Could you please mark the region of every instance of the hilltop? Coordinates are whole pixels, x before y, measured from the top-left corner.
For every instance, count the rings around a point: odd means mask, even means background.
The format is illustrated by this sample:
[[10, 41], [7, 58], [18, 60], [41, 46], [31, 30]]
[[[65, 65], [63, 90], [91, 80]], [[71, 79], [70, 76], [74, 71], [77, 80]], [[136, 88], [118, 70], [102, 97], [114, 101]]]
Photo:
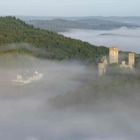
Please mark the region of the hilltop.
[[98, 47], [90, 44], [86, 42], [82, 42], [82, 41], [69, 38], [63, 36], [53, 32], [33, 27], [33, 26], [27, 24], [21, 20], [14, 17], [0, 17], [0, 54], [13, 53], [27, 53], [27, 52], [31, 55], [44, 58], [61, 60], [66, 59], [75, 59], [77, 60], [95, 62], [97, 55], [99, 56], [108, 54], [108, 48], [101, 46], [103, 47]]
[[62, 32], [69, 31], [71, 29], [82, 29], [99, 30], [109, 30], [121, 28], [121, 27], [134, 28], [140, 27], [140, 24], [137, 23], [139, 22], [133, 19], [135, 18], [128, 18], [110, 17], [88, 17], [86, 18], [82, 17], [80, 18], [62, 18], [44, 19], [35, 19], [33, 18], [25, 20], [28, 23], [35, 26], [36, 27], [38, 27], [42, 29], [46, 29], [52, 31], [58, 32]]

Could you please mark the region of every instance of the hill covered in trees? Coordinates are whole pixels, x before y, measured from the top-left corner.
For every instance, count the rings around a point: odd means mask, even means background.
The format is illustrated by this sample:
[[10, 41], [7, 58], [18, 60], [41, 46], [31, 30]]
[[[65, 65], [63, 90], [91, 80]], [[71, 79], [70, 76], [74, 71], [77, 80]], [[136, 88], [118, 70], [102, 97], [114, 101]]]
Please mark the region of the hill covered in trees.
[[82, 41], [69, 38], [63, 36], [56, 33], [41, 29], [37, 28], [35, 28], [32, 26], [27, 24], [21, 20], [14, 17], [0, 17], [0, 54], [12, 52], [15, 53], [23, 53], [23, 52], [27, 53], [27, 52], [31, 54], [32, 55], [45, 58], [62, 60], [63, 59], [74, 59], [78, 60], [85, 61], [95, 62], [97, 55], [99, 56], [108, 54], [108, 48], [104, 47], [98, 47], [90, 44], [86, 42], [82, 42]]

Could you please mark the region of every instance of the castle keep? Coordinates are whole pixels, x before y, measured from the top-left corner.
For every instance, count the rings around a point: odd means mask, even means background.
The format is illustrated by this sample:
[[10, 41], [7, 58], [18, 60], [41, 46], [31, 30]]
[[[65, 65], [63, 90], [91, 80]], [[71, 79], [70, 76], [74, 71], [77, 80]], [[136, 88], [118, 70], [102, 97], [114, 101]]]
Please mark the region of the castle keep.
[[109, 48], [109, 63], [111, 64], [115, 63], [118, 64], [118, 58], [119, 55], [118, 51], [119, 53], [118, 48]]
[[133, 53], [129, 53], [128, 58], [128, 65], [134, 66], [135, 64], [135, 54]]

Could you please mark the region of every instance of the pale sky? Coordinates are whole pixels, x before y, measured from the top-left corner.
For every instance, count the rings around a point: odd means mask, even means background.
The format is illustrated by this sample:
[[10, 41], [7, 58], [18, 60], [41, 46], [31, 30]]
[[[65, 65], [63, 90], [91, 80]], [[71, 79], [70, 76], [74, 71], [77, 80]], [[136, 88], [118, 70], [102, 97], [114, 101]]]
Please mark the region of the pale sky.
[[12, 15], [39, 16], [140, 16], [140, 0], [0, 0], [0, 15]]

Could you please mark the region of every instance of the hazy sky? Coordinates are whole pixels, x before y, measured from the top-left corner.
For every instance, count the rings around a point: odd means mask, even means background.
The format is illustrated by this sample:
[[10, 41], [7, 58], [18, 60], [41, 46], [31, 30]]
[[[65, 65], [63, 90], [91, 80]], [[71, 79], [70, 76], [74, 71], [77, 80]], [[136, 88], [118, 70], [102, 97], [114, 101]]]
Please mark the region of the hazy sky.
[[140, 0], [0, 0], [0, 15], [24, 15], [43, 16], [114, 16], [140, 16]]

